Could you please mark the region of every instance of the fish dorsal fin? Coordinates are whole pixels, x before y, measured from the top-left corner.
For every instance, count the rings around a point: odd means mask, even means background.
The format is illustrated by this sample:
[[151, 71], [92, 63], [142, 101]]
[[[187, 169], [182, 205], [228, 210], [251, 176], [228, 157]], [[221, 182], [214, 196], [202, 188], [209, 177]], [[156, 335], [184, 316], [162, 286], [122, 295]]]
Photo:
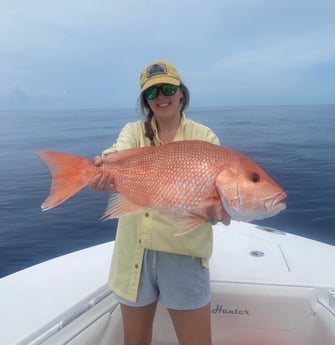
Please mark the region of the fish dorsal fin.
[[110, 162], [114, 162], [130, 158], [138, 154], [146, 152], [151, 150], [155, 148], [154, 147], [148, 146], [149, 147], [144, 147], [128, 149], [116, 152], [108, 155], [104, 158], [105, 160]]
[[115, 218], [126, 215], [135, 214], [139, 212], [143, 209], [143, 207], [135, 204], [125, 197], [124, 195], [117, 192], [115, 192], [110, 196], [106, 210], [102, 218], [103, 219], [105, 220]]

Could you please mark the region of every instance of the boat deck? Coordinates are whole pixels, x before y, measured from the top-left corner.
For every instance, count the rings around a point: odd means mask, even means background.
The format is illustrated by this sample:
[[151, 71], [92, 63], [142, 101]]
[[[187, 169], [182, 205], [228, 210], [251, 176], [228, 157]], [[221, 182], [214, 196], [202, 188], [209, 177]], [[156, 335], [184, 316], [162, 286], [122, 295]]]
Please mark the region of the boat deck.
[[[215, 225], [214, 230], [214, 250], [210, 265], [212, 294], [212, 325], [213, 345], [315, 345], [319, 343], [325, 345], [335, 345], [335, 247], [275, 230], [261, 228], [254, 225], [241, 222], [232, 222], [231, 226]], [[122, 344], [122, 324], [119, 306], [106, 282], [114, 243], [111, 242], [66, 255], [35, 266], [1, 279], [0, 284], [1, 325], [0, 344], [12, 345], [63, 344], [77, 345], [86, 344]], [[167, 345], [177, 344], [175, 333], [167, 312], [163, 307], [159, 306], [154, 324], [153, 345]]]

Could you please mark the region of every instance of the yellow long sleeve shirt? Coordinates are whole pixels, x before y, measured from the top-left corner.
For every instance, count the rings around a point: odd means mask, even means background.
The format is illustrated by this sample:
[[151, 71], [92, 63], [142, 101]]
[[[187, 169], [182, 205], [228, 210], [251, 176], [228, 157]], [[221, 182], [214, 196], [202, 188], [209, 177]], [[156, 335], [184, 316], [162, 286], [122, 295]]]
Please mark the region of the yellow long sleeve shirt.
[[[109, 278], [109, 285], [116, 294], [132, 302], [136, 302], [143, 257], [145, 248], [165, 252], [181, 254], [201, 258], [204, 266], [208, 266], [208, 261], [211, 255], [213, 238], [211, 225], [206, 222], [190, 233], [182, 236], [174, 236], [178, 228], [178, 224], [174, 218], [153, 209], [146, 209], [137, 214], [120, 217], [117, 230]], [[112, 146], [103, 151], [102, 155], [105, 156], [114, 152], [137, 147], [150, 146], [150, 140], [145, 135], [144, 121], [139, 121], [127, 123], [120, 133], [116, 143]], [[189, 119], [183, 114], [174, 140], [203, 140], [219, 145], [219, 140], [212, 130], [205, 126]], [[155, 119], [153, 117], [152, 124], [154, 132], [154, 141], [157, 146], [163, 144], [158, 137]]]

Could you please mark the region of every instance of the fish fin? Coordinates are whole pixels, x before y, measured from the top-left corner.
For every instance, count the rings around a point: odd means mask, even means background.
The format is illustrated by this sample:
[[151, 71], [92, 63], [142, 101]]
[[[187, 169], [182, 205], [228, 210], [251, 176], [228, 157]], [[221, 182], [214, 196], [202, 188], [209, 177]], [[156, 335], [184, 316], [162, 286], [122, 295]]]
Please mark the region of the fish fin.
[[219, 197], [216, 191], [217, 190], [213, 190], [209, 196], [198, 204], [196, 208], [186, 214], [182, 216], [175, 216], [177, 221], [180, 226], [179, 230], [175, 234], [175, 236], [179, 236], [187, 234], [195, 230], [199, 226], [208, 220], [208, 210], [216, 205], [220, 202]]
[[192, 210], [192, 214], [198, 215], [207, 219], [208, 217], [208, 211], [215, 208], [215, 210], [217, 206], [221, 204], [222, 206], [218, 193], [214, 189], [209, 196], [205, 199], [202, 200], [197, 206], [197, 207]]
[[108, 155], [103, 159], [110, 162], [116, 162], [122, 160], [127, 159], [140, 153], [142, 153], [154, 149], [154, 147], [148, 146], [147, 147], [143, 147], [137, 148], [128, 149], [117, 152]]
[[208, 198], [200, 202], [197, 206], [195, 210], [199, 210], [200, 211], [205, 210], [210, 207], [217, 204], [220, 201], [217, 199], [212, 198]]
[[115, 192], [110, 196], [106, 210], [102, 218], [104, 220], [115, 218], [126, 215], [135, 214], [139, 212], [143, 209], [143, 206], [140, 206], [135, 204], [128, 199], [122, 194], [117, 192]]
[[174, 234], [174, 236], [178, 236], [185, 235], [195, 230], [195, 229], [206, 221], [206, 219], [200, 216], [199, 216], [192, 214], [189, 216], [175, 216], [176, 220], [178, 223], [179, 230]]
[[44, 201], [41, 207], [44, 212], [62, 203], [78, 192], [87, 185], [90, 179], [90, 175], [88, 173], [93, 166], [93, 164], [89, 159], [69, 154], [51, 151], [36, 151], [36, 153], [45, 163], [48, 167], [51, 175], [51, 185], [48, 198]]
[[218, 222], [221, 222], [226, 225], [230, 224], [231, 217], [230, 216], [224, 207], [217, 193], [213, 192], [208, 198], [200, 202], [196, 209], [192, 210], [192, 214], [193, 213], [202, 217], [214, 224]]

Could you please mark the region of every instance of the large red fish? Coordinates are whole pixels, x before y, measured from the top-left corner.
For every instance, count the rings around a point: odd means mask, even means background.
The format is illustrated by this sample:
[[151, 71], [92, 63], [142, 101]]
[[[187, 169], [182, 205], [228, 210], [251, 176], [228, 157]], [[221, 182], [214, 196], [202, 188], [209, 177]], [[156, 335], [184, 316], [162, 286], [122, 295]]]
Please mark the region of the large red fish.
[[179, 234], [184, 233], [192, 230], [208, 218], [208, 210], [214, 208], [224, 221], [227, 212], [232, 219], [248, 221], [270, 217], [285, 209], [285, 204], [280, 202], [286, 195], [282, 188], [275, 183], [260, 167], [247, 157], [233, 150], [202, 141], [176, 141], [160, 146], [137, 148], [123, 151], [107, 156], [99, 167], [94, 166], [90, 159], [63, 153], [48, 151], [38, 151], [37, 153], [48, 166], [52, 176], [50, 195], [41, 206], [43, 210], [48, 210], [60, 204], [86, 186], [96, 175], [108, 172], [114, 176], [117, 193], [113, 194], [105, 214], [105, 218], [115, 218], [123, 215], [136, 213], [148, 207], [173, 215], [183, 221]]

